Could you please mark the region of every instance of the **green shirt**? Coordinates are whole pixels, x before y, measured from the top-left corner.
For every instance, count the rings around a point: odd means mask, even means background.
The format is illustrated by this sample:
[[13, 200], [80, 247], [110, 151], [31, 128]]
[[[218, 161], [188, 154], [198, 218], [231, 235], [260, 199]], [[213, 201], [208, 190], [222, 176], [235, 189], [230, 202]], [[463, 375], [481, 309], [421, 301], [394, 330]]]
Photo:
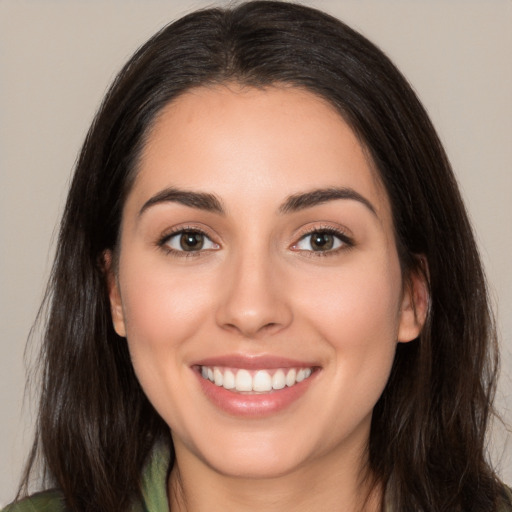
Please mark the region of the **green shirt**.
[[[169, 508], [167, 494], [167, 482], [169, 466], [169, 457], [167, 449], [155, 449], [152, 456], [144, 470], [142, 478], [142, 502], [138, 502], [133, 504], [129, 512], [169, 512]], [[6, 507], [0, 512], [66, 512], [64, 501], [61, 493], [55, 490], [51, 490], [36, 494], [17, 503]], [[503, 503], [498, 510], [500, 512], [512, 512], [512, 493], [508, 487], [505, 487], [505, 492], [507, 499], [507, 503]]]
[[[169, 465], [169, 455], [167, 449], [155, 449], [153, 454], [145, 468], [142, 477], [142, 502], [137, 502], [133, 504], [129, 512], [169, 512], [169, 508], [167, 494], [167, 481]], [[32, 495], [15, 504], [9, 505], [0, 512], [66, 512], [66, 509], [62, 493], [56, 490], [49, 490]]]

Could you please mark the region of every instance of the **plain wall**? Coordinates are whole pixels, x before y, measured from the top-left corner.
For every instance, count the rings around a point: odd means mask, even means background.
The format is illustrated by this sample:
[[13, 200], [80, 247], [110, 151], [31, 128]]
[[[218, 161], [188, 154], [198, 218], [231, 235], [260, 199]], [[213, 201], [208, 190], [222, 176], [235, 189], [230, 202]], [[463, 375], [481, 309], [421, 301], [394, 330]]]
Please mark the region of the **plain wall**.
[[[23, 361], [24, 345], [41, 300], [53, 252], [53, 237], [75, 159], [91, 119], [110, 81], [134, 50], [165, 23], [195, 8], [212, 4], [203, 1], [111, 0], [0, 0], [0, 399], [2, 418], [0, 422], [0, 504], [12, 499], [29, 443], [36, 409], [28, 399], [22, 412], [25, 371]], [[512, 425], [512, 35], [512, 0], [370, 0], [313, 0], [306, 3], [333, 13], [367, 36], [387, 52], [412, 83], [434, 121], [454, 167], [474, 223], [497, 309], [503, 349], [502, 373], [497, 402], [508, 424]], [[512, 443], [502, 426], [493, 431], [494, 458], [505, 481], [512, 483]]]

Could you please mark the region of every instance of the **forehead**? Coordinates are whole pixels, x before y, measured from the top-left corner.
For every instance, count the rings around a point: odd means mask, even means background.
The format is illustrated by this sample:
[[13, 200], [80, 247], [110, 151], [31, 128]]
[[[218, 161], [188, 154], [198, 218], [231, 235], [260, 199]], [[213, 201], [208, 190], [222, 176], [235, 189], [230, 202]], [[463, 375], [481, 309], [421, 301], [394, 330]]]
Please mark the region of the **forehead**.
[[288, 86], [274, 86], [263, 89], [230, 84], [219, 86], [193, 88], [165, 106], [156, 118], [146, 140], [139, 163], [139, 170], [133, 191], [143, 201], [144, 197], [170, 186], [211, 191], [227, 197], [236, 195], [260, 201], [264, 198], [301, 192], [307, 189], [335, 186], [348, 186], [372, 197], [378, 209], [388, 209], [387, 196], [369, 157], [360, 141], [336, 109], [324, 99], [306, 90]]

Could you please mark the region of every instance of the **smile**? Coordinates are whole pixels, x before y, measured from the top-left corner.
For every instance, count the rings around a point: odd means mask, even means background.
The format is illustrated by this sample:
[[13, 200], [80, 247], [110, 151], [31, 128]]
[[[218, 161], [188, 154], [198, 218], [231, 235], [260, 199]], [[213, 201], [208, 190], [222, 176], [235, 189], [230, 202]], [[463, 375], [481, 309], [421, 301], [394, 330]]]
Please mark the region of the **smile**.
[[234, 392], [249, 393], [267, 393], [273, 391], [281, 390], [287, 387], [292, 387], [310, 377], [314, 368], [281, 368], [252, 370], [220, 367], [214, 366], [201, 366], [201, 374], [204, 379], [208, 380], [217, 386]]

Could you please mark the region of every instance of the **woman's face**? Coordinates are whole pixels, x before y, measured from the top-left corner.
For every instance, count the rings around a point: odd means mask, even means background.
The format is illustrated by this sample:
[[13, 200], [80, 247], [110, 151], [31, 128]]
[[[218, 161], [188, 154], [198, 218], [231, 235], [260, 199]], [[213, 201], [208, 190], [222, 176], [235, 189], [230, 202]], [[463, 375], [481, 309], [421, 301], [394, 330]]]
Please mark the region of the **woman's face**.
[[117, 271], [110, 278], [110, 294], [115, 331], [126, 337], [136, 374], [149, 399], [171, 429], [179, 464], [190, 462], [224, 474], [254, 477], [282, 475], [329, 460], [359, 464], [368, 440], [372, 410], [388, 379], [397, 344], [417, 337], [421, 324], [414, 312], [409, 291], [404, 290], [387, 196], [357, 138], [335, 110], [315, 95], [295, 88], [273, 87], [264, 90], [234, 86], [193, 89], [166, 107], [156, 121], [143, 152], [139, 172], [124, 208]]

